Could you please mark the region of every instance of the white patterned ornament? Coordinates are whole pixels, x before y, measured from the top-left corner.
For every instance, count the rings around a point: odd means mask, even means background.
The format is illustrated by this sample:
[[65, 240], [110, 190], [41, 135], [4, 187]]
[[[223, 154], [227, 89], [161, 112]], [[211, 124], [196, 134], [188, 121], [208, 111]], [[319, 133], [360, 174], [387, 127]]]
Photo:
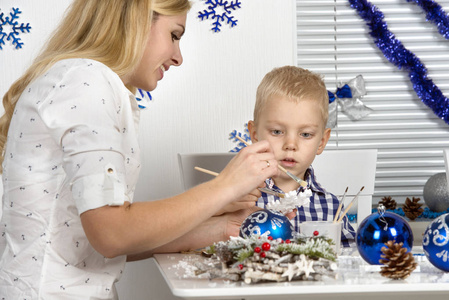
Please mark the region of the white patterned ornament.
[[294, 229], [290, 221], [286, 216], [281, 213], [267, 209], [263, 209], [252, 213], [244, 220], [240, 228], [240, 237], [247, 238], [253, 235], [262, 235], [266, 234], [274, 239], [280, 238], [283, 240], [291, 239], [293, 235]]
[[423, 239], [422, 243], [424, 252], [430, 263], [437, 268], [446, 272], [449, 272], [449, 213], [440, 216], [430, 223], [423, 235]]

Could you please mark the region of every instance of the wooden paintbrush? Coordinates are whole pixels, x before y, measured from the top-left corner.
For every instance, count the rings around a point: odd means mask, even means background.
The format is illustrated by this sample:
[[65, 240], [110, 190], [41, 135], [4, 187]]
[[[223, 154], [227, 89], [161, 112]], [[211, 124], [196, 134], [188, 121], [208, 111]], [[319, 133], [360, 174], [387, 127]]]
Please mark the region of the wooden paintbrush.
[[[267, 188], [259, 188], [260, 191], [269, 194], [277, 196], [280, 198], [284, 198], [285, 196], [284, 194], [276, 192]], [[199, 171], [210, 175], [217, 176], [219, 175], [219, 173], [212, 171], [199, 167], [195, 166], [194, 169]]]
[[[306, 188], [307, 186], [307, 182], [299, 178], [281, 166], [281, 165], [277, 164], [278, 168], [282, 171], [299, 184], [303, 187]], [[249, 142], [248, 144], [245, 140], [238, 136], [235, 137], [246, 145], [249, 146]]]

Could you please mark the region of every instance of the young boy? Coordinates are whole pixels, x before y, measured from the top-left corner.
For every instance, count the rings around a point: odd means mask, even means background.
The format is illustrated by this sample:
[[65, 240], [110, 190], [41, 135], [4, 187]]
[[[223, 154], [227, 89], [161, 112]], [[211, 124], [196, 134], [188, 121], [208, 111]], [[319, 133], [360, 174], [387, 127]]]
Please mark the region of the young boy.
[[[280, 165], [298, 177], [306, 181], [312, 193], [309, 204], [297, 208], [297, 213], [292, 222], [296, 230], [299, 231], [299, 222], [310, 221], [333, 220], [339, 205], [339, 201], [336, 196], [328, 192], [316, 181], [313, 169], [311, 165], [316, 155], [322, 153], [329, 139], [331, 130], [326, 127], [328, 116], [328, 93], [321, 76], [304, 69], [292, 66], [284, 66], [273, 70], [265, 75], [257, 90], [253, 121], [248, 121], [248, 129], [253, 143], [262, 140], [268, 140], [273, 148], [275, 157]], [[277, 177], [266, 180], [267, 187], [278, 192], [285, 193], [295, 190], [298, 194], [303, 188], [283, 172]], [[349, 241], [355, 239], [355, 232], [345, 215], [343, 220], [342, 237], [342, 244], [349, 247]], [[257, 206], [263, 207], [275, 196], [262, 193], [262, 197], [258, 199]]]

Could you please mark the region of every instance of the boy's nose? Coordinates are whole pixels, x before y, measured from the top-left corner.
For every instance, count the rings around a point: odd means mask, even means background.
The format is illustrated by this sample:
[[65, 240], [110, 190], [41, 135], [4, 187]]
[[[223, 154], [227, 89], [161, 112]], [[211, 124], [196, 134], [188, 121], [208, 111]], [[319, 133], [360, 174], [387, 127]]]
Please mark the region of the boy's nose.
[[293, 137], [286, 137], [286, 138], [284, 142], [284, 150], [296, 151], [298, 149], [298, 145], [297, 140]]

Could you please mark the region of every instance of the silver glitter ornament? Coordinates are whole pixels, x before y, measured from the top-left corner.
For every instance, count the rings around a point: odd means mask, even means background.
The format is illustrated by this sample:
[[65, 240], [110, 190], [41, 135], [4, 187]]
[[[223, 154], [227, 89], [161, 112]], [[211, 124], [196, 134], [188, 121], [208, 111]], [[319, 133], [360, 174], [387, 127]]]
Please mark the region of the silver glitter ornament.
[[424, 186], [423, 193], [424, 201], [430, 210], [434, 212], [441, 212], [446, 211], [449, 207], [449, 192], [447, 184], [446, 173], [437, 173], [429, 178]]

